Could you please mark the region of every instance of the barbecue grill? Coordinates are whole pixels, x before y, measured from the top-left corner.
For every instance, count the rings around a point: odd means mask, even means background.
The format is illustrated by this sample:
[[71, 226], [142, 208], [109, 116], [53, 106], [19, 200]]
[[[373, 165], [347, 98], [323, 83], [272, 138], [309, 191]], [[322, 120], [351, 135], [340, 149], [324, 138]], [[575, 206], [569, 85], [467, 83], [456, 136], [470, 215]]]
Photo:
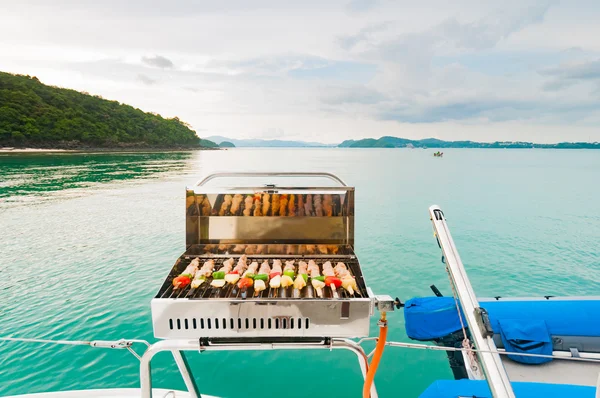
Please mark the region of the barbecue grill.
[[[369, 335], [370, 317], [376, 309], [392, 311], [394, 302], [389, 296], [375, 296], [365, 283], [358, 258], [354, 252], [354, 188], [346, 186], [338, 177], [327, 173], [245, 173], [227, 174], [212, 174], [186, 191], [186, 251], [178, 258], [151, 304], [154, 332], [157, 338], [175, 339], [190, 338], [300, 338], [365, 337]], [[322, 273], [322, 265], [329, 260], [334, 265], [342, 261], [355, 279], [358, 288], [351, 293], [343, 288], [324, 287], [321, 298], [309, 283], [303, 289], [285, 288], [270, 288], [256, 293], [253, 288], [241, 289], [233, 283], [217, 288], [211, 286], [211, 276], [199, 287], [174, 288], [173, 281], [194, 258], [199, 258], [201, 264], [208, 260], [213, 260], [218, 270], [226, 259], [233, 258], [237, 262], [241, 255], [259, 263], [276, 260], [297, 262], [314, 260]], [[246, 185], [253, 177], [284, 178], [301, 177], [326, 177], [336, 182], [336, 186], [278, 186], [271, 183], [262, 186]], [[210, 187], [207, 183], [215, 178], [233, 177], [246, 183], [224, 187]], [[265, 205], [264, 196], [295, 202], [286, 206]], [[237, 194], [255, 199], [231, 205], [231, 198]], [[314, 206], [301, 206], [309, 202]]]

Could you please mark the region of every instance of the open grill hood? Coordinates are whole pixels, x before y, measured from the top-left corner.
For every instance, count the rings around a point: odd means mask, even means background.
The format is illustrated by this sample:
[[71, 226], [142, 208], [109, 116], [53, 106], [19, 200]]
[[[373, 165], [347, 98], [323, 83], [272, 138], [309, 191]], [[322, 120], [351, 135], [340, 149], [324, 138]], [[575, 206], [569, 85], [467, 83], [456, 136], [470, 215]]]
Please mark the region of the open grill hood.
[[[375, 304], [373, 295], [366, 285], [359, 262], [354, 252], [354, 188], [345, 186], [339, 178], [326, 173], [303, 173], [245, 174], [214, 174], [186, 191], [186, 251], [178, 258], [151, 304], [154, 330], [156, 338], [196, 338], [325, 337], [363, 337], [369, 334], [369, 321]], [[256, 295], [253, 288], [241, 289], [233, 283], [219, 288], [211, 286], [212, 276], [197, 288], [174, 288], [173, 279], [183, 272], [191, 261], [198, 257], [200, 264], [213, 259], [216, 271], [226, 259], [233, 258], [236, 263], [241, 256], [247, 256], [248, 263], [279, 260], [284, 263], [293, 260], [296, 267], [300, 261], [314, 261], [322, 274], [324, 262], [330, 261], [334, 267], [338, 262], [343, 262], [356, 281], [357, 289], [351, 294], [342, 287], [335, 289], [325, 287], [321, 298], [317, 295], [309, 280], [303, 289], [269, 287]], [[246, 181], [256, 177], [270, 178], [323, 177], [333, 179], [339, 186], [308, 187], [288, 185], [280, 187], [268, 181], [266, 186], [234, 186], [210, 188], [204, 184], [217, 177], [232, 177]]]

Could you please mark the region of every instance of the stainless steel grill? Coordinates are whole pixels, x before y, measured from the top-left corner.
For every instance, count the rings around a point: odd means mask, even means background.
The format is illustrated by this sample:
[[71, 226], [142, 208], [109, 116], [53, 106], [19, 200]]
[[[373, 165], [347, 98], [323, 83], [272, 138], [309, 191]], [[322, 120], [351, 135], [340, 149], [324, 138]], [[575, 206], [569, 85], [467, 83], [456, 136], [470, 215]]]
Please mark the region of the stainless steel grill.
[[[152, 313], [155, 336], [159, 338], [223, 338], [368, 337], [370, 319], [377, 301], [365, 283], [358, 259], [354, 252], [354, 188], [345, 186], [337, 177], [324, 173], [284, 173], [280, 174], [257, 174], [213, 175], [186, 191], [186, 251], [178, 259], [152, 302]], [[212, 259], [216, 271], [227, 259], [232, 258], [236, 261], [243, 255], [259, 264], [266, 260], [271, 264], [275, 260], [300, 262], [314, 260], [322, 274], [324, 262], [330, 261], [334, 265], [342, 261], [355, 279], [357, 288], [351, 293], [342, 287], [334, 289], [329, 286], [322, 289], [322, 296], [317, 295], [309, 281], [304, 288], [271, 288], [267, 282], [265, 290], [256, 293], [253, 286], [242, 288], [235, 283], [213, 288], [211, 275], [198, 287], [174, 287], [174, 281], [196, 257], [202, 263]], [[209, 188], [204, 183], [217, 177], [236, 177], [246, 182], [253, 177], [327, 177], [341, 184], [335, 187], [257, 186]]]

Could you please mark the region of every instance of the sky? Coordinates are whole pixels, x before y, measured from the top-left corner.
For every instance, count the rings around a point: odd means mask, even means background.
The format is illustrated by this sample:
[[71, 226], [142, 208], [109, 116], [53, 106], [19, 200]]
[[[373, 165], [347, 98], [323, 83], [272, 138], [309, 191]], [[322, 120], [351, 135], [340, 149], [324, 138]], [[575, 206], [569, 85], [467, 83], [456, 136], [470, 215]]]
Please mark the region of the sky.
[[158, 1], [150, 0], [0, 0], [0, 71], [36, 76], [44, 83], [83, 91], [188, 122], [199, 136], [221, 135], [233, 138], [287, 139], [336, 143], [349, 139], [389, 135], [414, 139], [431, 137], [448, 140], [561, 142], [566, 141], [600, 141], [600, 3], [596, 0], [410, 1], [396, 0], [237, 0], [203, 1], [181, 0]]

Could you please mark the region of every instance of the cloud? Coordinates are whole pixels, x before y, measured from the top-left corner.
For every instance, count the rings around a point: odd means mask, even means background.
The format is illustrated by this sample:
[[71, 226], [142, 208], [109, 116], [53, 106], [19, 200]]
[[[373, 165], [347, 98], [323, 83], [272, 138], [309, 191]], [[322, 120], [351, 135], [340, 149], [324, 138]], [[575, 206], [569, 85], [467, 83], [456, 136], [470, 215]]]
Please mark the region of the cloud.
[[377, 0], [353, 0], [348, 3], [346, 7], [348, 11], [353, 12], [363, 12], [368, 11], [372, 9], [377, 5], [379, 1]]
[[388, 96], [376, 90], [363, 86], [356, 86], [358, 87], [338, 88], [328, 88], [326, 93], [321, 96], [321, 102], [330, 105], [353, 104], [370, 104], [368, 105], [376, 104], [388, 100]]
[[600, 58], [592, 61], [567, 64], [561, 65], [557, 67], [547, 68], [540, 71], [540, 74], [547, 76], [553, 77], [553, 79], [545, 83], [543, 89], [549, 91], [557, 91], [571, 86], [578, 83], [594, 81], [600, 82]]
[[166, 69], [167, 68], [173, 68], [174, 66], [173, 62], [167, 58], [159, 55], [157, 55], [153, 57], [145, 57], [147, 56], [142, 57], [142, 62], [150, 66], [155, 67]]
[[156, 84], [157, 80], [151, 78], [143, 74], [138, 74], [137, 79], [146, 85], [152, 85]]

